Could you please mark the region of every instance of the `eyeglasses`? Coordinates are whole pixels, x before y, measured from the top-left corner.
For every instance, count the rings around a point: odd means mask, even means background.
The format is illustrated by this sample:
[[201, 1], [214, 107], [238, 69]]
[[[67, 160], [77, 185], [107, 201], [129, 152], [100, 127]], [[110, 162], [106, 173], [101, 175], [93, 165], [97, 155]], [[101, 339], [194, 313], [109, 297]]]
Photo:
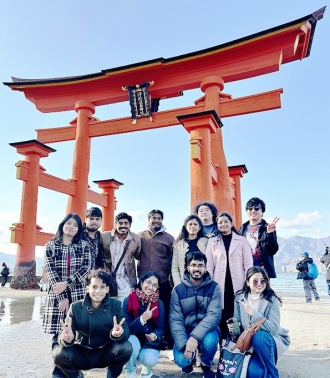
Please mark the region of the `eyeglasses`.
[[205, 265], [203, 264], [190, 264], [189, 266], [192, 268], [201, 268], [199, 269], [204, 268], [205, 268]]
[[258, 211], [262, 208], [257, 206], [255, 207], [248, 207], [247, 209], [248, 211], [252, 211], [254, 209], [256, 211]]
[[155, 289], [157, 290], [159, 287], [159, 285], [155, 283], [153, 283], [153, 282], [149, 280], [145, 280], [144, 282], [149, 286], [151, 286]]
[[252, 280], [253, 286], [257, 286], [259, 282], [262, 286], [266, 285], [267, 281], [265, 279], [257, 280], [259, 279], [254, 279]]

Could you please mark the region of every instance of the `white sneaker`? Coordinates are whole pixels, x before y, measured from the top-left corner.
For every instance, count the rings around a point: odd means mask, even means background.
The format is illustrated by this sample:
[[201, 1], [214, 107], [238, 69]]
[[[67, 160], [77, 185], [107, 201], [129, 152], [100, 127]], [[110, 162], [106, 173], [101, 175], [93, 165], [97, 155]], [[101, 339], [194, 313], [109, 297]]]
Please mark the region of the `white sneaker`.
[[150, 369], [147, 367], [143, 365], [142, 370], [141, 368], [140, 378], [151, 378], [153, 374], [153, 373], [152, 369]]
[[166, 351], [166, 356], [169, 360], [174, 361], [174, 357], [173, 350], [170, 349]]

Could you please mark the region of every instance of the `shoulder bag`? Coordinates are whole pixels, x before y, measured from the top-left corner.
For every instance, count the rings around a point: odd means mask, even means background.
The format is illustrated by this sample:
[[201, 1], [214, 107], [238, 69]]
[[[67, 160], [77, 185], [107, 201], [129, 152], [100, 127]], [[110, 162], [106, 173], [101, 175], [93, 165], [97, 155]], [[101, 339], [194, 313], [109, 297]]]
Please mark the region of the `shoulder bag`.
[[128, 246], [130, 242], [130, 239], [126, 244], [123, 252], [122, 255], [119, 260], [114, 271], [109, 273], [111, 277], [110, 287], [109, 292], [110, 297], [114, 297], [118, 296], [118, 287], [116, 279], [116, 273], [121, 263], [122, 262], [128, 248]]
[[262, 318], [253, 323], [244, 330], [239, 337], [236, 343], [231, 349], [232, 351], [236, 348], [242, 352], [244, 352], [250, 349], [253, 335], [258, 331], [259, 331], [260, 327], [266, 319], [265, 317]]

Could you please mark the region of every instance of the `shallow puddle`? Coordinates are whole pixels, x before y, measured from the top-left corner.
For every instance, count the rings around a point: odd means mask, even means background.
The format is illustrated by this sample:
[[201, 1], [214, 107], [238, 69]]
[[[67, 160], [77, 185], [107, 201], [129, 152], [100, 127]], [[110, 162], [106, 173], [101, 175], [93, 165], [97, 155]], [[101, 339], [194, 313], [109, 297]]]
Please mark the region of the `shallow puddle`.
[[36, 320], [42, 319], [44, 313], [46, 298], [46, 296], [36, 296], [38, 297], [24, 298], [13, 299], [11, 298], [0, 298], [0, 325], [9, 325], [18, 324], [25, 321]]

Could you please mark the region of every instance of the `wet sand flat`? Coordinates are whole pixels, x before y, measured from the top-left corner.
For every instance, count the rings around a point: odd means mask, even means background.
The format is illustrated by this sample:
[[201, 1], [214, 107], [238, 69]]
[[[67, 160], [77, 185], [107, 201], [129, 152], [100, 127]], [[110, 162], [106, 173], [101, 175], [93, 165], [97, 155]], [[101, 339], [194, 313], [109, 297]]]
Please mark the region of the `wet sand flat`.
[[[33, 377], [44, 378], [51, 377], [52, 363], [50, 347], [52, 335], [44, 334], [41, 329], [43, 308], [45, 301], [46, 293], [38, 291], [26, 291], [14, 290], [7, 287], [0, 289], [0, 338], [1, 342], [0, 365], [0, 377], [9, 378]], [[291, 345], [289, 350], [278, 364], [281, 378], [293, 377], [300, 378], [324, 378], [329, 376], [330, 366], [330, 334], [328, 325], [330, 310], [330, 296], [323, 296], [320, 302], [306, 303], [303, 297], [283, 297], [283, 304], [281, 314], [281, 325], [289, 329], [291, 338]], [[154, 371], [154, 377], [180, 377], [180, 369], [165, 356], [165, 352], [161, 352], [160, 360]], [[86, 378], [100, 378], [106, 376], [106, 369], [95, 369], [84, 373]], [[200, 368], [196, 368], [190, 378], [203, 377]], [[214, 361], [218, 362], [218, 352]]]

